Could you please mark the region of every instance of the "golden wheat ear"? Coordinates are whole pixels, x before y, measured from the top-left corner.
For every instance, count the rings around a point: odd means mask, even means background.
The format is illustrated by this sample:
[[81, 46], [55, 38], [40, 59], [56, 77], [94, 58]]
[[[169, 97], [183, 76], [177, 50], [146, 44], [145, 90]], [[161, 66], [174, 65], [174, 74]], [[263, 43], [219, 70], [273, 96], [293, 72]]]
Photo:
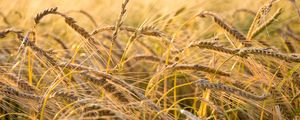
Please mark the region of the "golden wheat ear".
[[12, 33], [19, 34], [23, 32], [20, 30], [19, 30], [12, 28], [8, 28], [6, 29], [0, 30], [0, 38], [2, 38], [6, 37], [7, 34]]
[[56, 7], [52, 7], [54, 8], [50, 8], [46, 9], [43, 11], [37, 14], [34, 18], [35, 23], [38, 24], [43, 17], [49, 14], [55, 14], [58, 8]]
[[256, 37], [258, 35], [264, 30], [276, 20], [277, 20], [277, 18], [281, 15], [282, 11], [282, 10], [280, 7], [274, 14], [274, 15], [261, 25], [255, 29], [251, 35], [250, 35], [248, 39], [251, 40], [251, 39]]
[[260, 101], [267, 99], [269, 96], [269, 95], [265, 93], [260, 96], [252, 94], [242, 90], [229, 86], [225, 85], [221, 83], [212, 83], [209, 81], [205, 79], [201, 79], [197, 81], [196, 80], [195, 84], [202, 88], [206, 88], [216, 90], [224, 91], [229, 93], [236, 94], [236, 95], [251, 99], [255, 100]]
[[168, 66], [167, 69], [170, 70], [182, 71], [187, 70], [198, 71], [202, 71], [207, 73], [216, 74], [223, 76], [225, 76], [229, 77], [230, 75], [230, 74], [216, 69], [205, 66], [200, 65], [196, 64], [179, 64], [174, 66], [172, 65]]
[[197, 15], [200, 17], [205, 17], [209, 16], [213, 18], [214, 22], [219, 26], [225, 31], [231, 35], [238, 40], [240, 40], [238, 41], [244, 45], [244, 46], [248, 47], [252, 46], [251, 45], [246, 39], [245, 35], [241, 32], [239, 31], [234, 27], [230, 25], [222, 19], [217, 15], [215, 13], [208, 11], [203, 11]]
[[233, 49], [224, 47], [221, 45], [217, 45], [217, 42], [213, 41], [214, 42], [208, 41], [200, 41], [196, 42], [191, 42], [189, 46], [188, 45], [188, 49], [190, 47], [197, 47], [201, 49], [208, 49], [224, 53], [235, 55], [237, 52], [238, 54], [239, 49]]
[[[276, 0], [270, 0], [269, 2], [261, 7], [256, 14], [255, 17], [252, 22], [249, 29], [246, 37], [248, 41], [251, 41], [253, 37], [255, 28], [259, 27], [261, 24], [264, 18], [267, 16], [271, 9], [275, 1]], [[271, 20], [270, 24], [272, 22]]]

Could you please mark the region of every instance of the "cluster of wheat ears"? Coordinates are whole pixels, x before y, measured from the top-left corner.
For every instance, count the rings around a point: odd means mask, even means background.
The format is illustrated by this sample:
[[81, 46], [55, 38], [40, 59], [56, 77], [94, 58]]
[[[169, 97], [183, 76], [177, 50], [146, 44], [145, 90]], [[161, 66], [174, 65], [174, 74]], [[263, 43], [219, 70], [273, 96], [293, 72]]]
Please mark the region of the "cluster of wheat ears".
[[[130, 0], [124, 0], [121, 6], [121, 11], [114, 25], [98, 27], [96, 19], [86, 11], [76, 11], [87, 17], [96, 28], [90, 32], [66, 12], [61, 11], [58, 7], [48, 8], [38, 13], [34, 18], [34, 23], [30, 29], [17, 28], [2, 14], [3, 20], [7, 27], [0, 28], [0, 39], [2, 46], [6, 44], [0, 51], [0, 71], [1, 75], [0, 86], [0, 119], [123, 119], [127, 120], [154, 119], [189, 119], [193, 120], [208, 119], [255, 119], [297, 119], [300, 112], [300, 76], [298, 68], [300, 67], [300, 55], [296, 54], [298, 45], [300, 41], [300, 36], [296, 26], [299, 22], [299, 17], [284, 23], [278, 22], [281, 15], [291, 12], [279, 7], [273, 7], [279, 2], [274, 0], [268, 1], [255, 12], [248, 9], [237, 9], [233, 15], [247, 14], [252, 17], [249, 26], [245, 32], [240, 30], [215, 12], [202, 10], [193, 16], [188, 16], [189, 20], [178, 26], [172, 26], [175, 21], [176, 16], [183, 15], [188, 8], [183, 7], [165, 16], [160, 16], [150, 25], [143, 24], [138, 27], [130, 26], [124, 24]], [[58, 31], [65, 33], [48, 30], [49, 21], [42, 21], [54, 17], [58, 20], [50, 22], [64, 21], [64, 25]], [[194, 37], [193, 31], [187, 28], [193, 28], [198, 32], [196, 24], [205, 23], [208, 27], [205, 35]], [[66, 34], [76, 33], [80, 40], [79, 45], [74, 47], [72, 38], [65, 37]], [[50, 49], [44, 49], [42, 44], [49, 43], [53, 44]], [[296, 1], [290, 0], [293, 5], [297, 9]]]

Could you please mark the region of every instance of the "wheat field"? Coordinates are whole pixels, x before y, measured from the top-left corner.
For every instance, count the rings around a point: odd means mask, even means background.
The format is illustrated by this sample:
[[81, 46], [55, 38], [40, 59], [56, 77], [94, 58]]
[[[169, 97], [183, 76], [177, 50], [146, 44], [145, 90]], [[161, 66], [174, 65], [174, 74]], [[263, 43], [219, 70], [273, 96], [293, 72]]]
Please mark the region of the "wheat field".
[[300, 10], [298, 1], [294, 0], [88, 0], [84, 1], [66, 0], [0, 0], [0, 120], [30, 119], [37, 120], [181, 120], [295, 120], [300, 119], [300, 48]]

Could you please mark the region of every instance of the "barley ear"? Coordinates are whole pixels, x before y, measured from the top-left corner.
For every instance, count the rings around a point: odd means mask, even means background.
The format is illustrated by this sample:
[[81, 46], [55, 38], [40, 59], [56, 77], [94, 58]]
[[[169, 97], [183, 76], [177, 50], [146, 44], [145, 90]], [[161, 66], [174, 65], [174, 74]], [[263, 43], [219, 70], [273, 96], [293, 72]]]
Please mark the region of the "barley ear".
[[54, 8], [50, 8], [46, 9], [43, 11], [37, 14], [34, 19], [35, 23], [38, 24], [43, 17], [49, 14], [55, 14], [58, 8], [56, 7], [52, 7]]
[[234, 27], [225, 22], [226, 21], [222, 19], [214, 13], [207, 11], [203, 11], [199, 14], [197, 15], [200, 17], [204, 17], [209, 16], [213, 18], [214, 22], [218, 25], [224, 30], [238, 40], [239, 40], [239, 42], [243, 44], [243, 45], [247, 47], [251, 46], [251, 45], [248, 40], [247, 42], [246, 39], [245, 35], [243, 35], [243, 33], [239, 31]]

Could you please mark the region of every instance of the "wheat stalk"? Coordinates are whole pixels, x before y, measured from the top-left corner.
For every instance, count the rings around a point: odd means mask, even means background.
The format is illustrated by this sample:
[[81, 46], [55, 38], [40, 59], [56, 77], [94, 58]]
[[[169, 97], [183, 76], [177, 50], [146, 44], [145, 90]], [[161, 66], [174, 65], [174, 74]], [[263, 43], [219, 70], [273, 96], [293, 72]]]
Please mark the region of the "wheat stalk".
[[59, 37], [54, 34], [49, 33], [45, 33], [47, 34], [44, 34], [44, 36], [49, 36], [53, 38], [53, 40], [54, 40], [61, 45], [61, 47], [65, 50], [66, 54], [65, 54], [67, 58], [72, 58], [71, 52], [63, 40]]
[[188, 117], [189, 119], [194, 120], [200, 120], [200, 118], [199, 118], [191, 113], [192, 112], [187, 111], [183, 109], [181, 109], [180, 112], [181, 113]]
[[256, 15], [256, 13], [255, 12], [251, 10], [246, 8], [241, 8], [243, 9], [238, 9], [234, 11], [233, 15], [235, 15], [240, 12], [244, 12], [248, 13], [252, 15]]
[[[148, 61], [157, 62], [164, 63], [167, 61], [162, 58], [157, 56], [151, 55], [136, 55], [134, 56], [133, 56], [124, 61], [124, 63], [126, 63], [132, 60], [137, 61], [145, 60]], [[173, 64], [174, 63], [170, 61], [169, 64]]]
[[286, 34], [282, 29], [279, 29], [278, 32], [283, 39], [285, 44], [287, 47], [289, 52], [294, 53], [296, 51], [293, 45], [289, 40], [287, 35]]

